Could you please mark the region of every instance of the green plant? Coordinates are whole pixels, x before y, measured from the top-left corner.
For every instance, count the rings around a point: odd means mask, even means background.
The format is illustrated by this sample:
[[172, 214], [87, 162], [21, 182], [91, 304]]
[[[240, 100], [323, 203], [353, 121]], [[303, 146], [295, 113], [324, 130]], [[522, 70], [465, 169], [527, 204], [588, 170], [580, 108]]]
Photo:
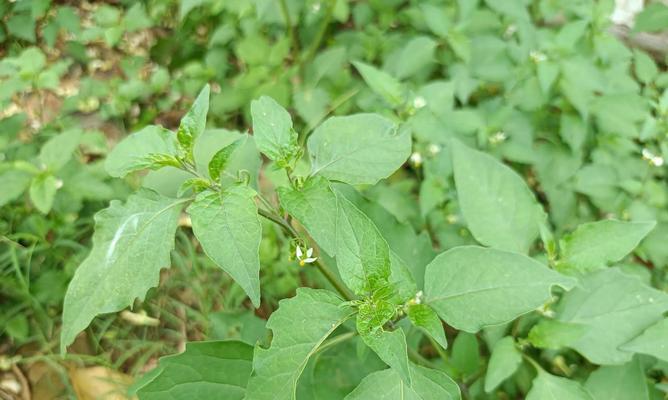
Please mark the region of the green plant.
[[[444, 370], [463, 383], [466, 392], [492, 391], [519, 369], [534, 377], [526, 398], [541, 399], [549, 393], [560, 398], [591, 399], [591, 393], [605, 390], [619, 367], [631, 374], [642, 353], [665, 358], [651, 346], [664, 329], [663, 313], [668, 312], [668, 295], [608, 264], [624, 259], [655, 226], [654, 222], [603, 221], [585, 224], [558, 241], [553, 237], [543, 209], [519, 175], [488, 154], [481, 153], [453, 138], [448, 144], [458, 200], [469, 230], [479, 245], [457, 246], [436, 256], [423, 270], [395, 253], [372, 220], [360, 209], [353, 185], [372, 185], [394, 173], [408, 159], [411, 149], [410, 133], [392, 120], [371, 113], [328, 118], [301, 142], [287, 111], [268, 96], [252, 102], [253, 135], [205, 129], [210, 89], [204, 88], [176, 132], [151, 125], [125, 139], [109, 155], [104, 166], [113, 177], [143, 169], [173, 168], [187, 173], [175, 199], [144, 189], [98, 213], [91, 253], [78, 269], [66, 293], [61, 338], [62, 352], [96, 315], [124, 309], [158, 283], [159, 270], [169, 265], [173, 239], [182, 210], [190, 216], [193, 233], [207, 255], [239, 284], [255, 308], [261, 304], [259, 247], [262, 239], [261, 216], [286, 232], [286, 244], [296, 256], [295, 266], [313, 264], [326, 280], [322, 289], [300, 288], [292, 298], [281, 302], [266, 324], [274, 336], [268, 349], [236, 341], [190, 343], [183, 354], [163, 359], [159, 367], [134, 387], [140, 398], [157, 398], [168, 390], [172, 398], [226, 398], [267, 399], [312, 398], [326, 380], [312, 363], [338, 345], [341, 350], [331, 356], [354, 369], [331, 394], [334, 398], [366, 399], [405, 395], [415, 398], [460, 398], [460, 387]], [[542, 349], [558, 349], [570, 346], [595, 364], [610, 365], [595, 372], [585, 388], [577, 381], [551, 375], [536, 357]], [[483, 330], [492, 351], [483, 387], [468, 386], [477, 367], [467, 353], [479, 345], [471, 334]], [[257, 185], [257, 149], [286, 174], [273, 193], [262, 193]], [[443, 321], [458, 332], [449, 357]], [[422, 337], [442, 359], [437, 363], [423, 356]], [[299, 166], [305, 151], [310, 159], [310, 171]], [[344, 349], [356, 342], [358, 356]], [[544, 250], [534, 245], [539, 236]], [[305, 370], [311, 377], [300, 380]]]

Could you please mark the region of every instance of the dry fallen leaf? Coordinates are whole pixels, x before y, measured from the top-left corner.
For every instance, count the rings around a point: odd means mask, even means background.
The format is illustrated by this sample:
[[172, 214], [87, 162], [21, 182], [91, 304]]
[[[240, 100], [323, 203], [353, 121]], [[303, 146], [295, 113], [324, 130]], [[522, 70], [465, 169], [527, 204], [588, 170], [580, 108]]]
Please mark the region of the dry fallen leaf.
[[126, 396], [127, 388], [132, 382], [132, 377], [109, 369], [101, 366], [95, 367], [74, 369], [69, 371], [69, 375], [75, 392], [79, 400], [125, 400], [130, 398]]

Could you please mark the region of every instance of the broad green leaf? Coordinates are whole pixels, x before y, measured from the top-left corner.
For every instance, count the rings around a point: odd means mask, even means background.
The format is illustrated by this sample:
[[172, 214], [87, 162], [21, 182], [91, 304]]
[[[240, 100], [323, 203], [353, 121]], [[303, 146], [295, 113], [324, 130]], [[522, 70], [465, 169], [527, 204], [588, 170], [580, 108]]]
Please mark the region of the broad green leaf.
[[447, 348], [447, 341], [442, 323], [440, 319], [434, 310], [426, 304], [413, 304], [408, 307], [407, 314], [410, 320], [414, 325], [422, 330], [444, 348]]
[[550, 289], [556, 285], [568, 289], [574, 285], [574, 280], [557, 273], [533, 259], [518, 253], [473, 246], [464, 246], [454, 248], [439, 255], [427, 266], [425, 277], [425, 289], [426, 301], [439, 315], [444, 321], [458, 329], [470, 332], [476, 332], [484, 327], [508, 322], [541, 306], [551, 298]]
[[532, 387], [526, 397], [526, 400], [594, 400], [591, 395], [576, 381], [555, 376], [541, 370], [539, 370], [538, 376], [533, 380]]
[[396, 371], [392, 369], [388, 369], [372, 373], [362, 380], [358, 387], [345, 397], [345, 400], [459, 400], [461, 397], [458, 385], [442, 371], [411, 364], [410, 368], [413, 379], [413, 385], [409, 386], [404, 382]]
[[358, 294], [371, 291], [386, 282], [391, 273], [389, 247], [369, 218], [358, 209], [343, 196], [337, 196], [338, 204], [338, 211], [336, 223], [336, 260], [340, 275], [346, 285]]
[[79, 129], [70, 129], [55, 136], [45, 143], [40, 150], [39, 161], [47, 168], [53, 171], [57, 171], [67, 163], [78, 146], [83, 132]]
[[649, 327], [641, 334], [630, 341], [620, 346], [621, 350], [651, 355], [661, 360], [668, 362], [668, 318], [664, 318], [664, 319]]
[[208, 165], [208, 169], [210, 178], [216, 183], [220, 178], [221, 174], [225, 169], [229, 163], [232, 155], [237, 148], [244, 142], [245, 142], [245, 138], [241, 138], [224, 147], [215, 153]]
[[417, 36], [406, 43], [405, 47], [401, 50], [393, 69], [397, 78], [402, 79], [408, 78], [424, 69], [435, 61], [434, 55], [437, 44], [437, 42], [427, 36]]
[[115, 200], [111, 202], [109, 207], [97, 213], [95, 217], [95, 232], [93, 236], [93, 246], [89, 255], [77, 269], [65, 295], [61, 339], [61, 352], [65, 351], [67, 346], [73, 342], [77, 334], [89, 325], [93, 318], [100, 314], [119, 311], [132, 304], [136, 298], [142, 299], [147, 291], [158, 284], [160, 269], [170, 266], [170, 252], [173, 247], [175, 233], [184, 200], [170, 199], [146, 190], [134, 195], [130, 196], [125, 204]]
[[353, 64], [362, 76], [363, 79], [372, 90], [379, 95], [395, 108], [404, 102], [404, 89], [400, 82], [385, 71], [380, 70], [373, 66], [356, 60]]
[[379, 327], [373, 331], [368, 331], [360, 326], [360, 319], [358, 316], [358, 330], [363, 341], [368, 346], [377, 354], [380, 359], [397, 372], [403, 381], [410, 385], [412, 381], [409, 366], [406, 338], [402, 329], [397, 329], [393, 331], [386, 331]]
[[177, 139], [181, 146], [188, 151], [191, 151], [195, 139], [204, 132], [206, 124], [206, 119], [209, 107], [210, 87], [207, 83], [200, 92], [188, 112], [182, 117], [177, 133]]
[[2, 190], [0, 190], [0, 207], [19, 197], [30, 185], [32, 177], [32, 174], [24, 171], [14, 169], [10, 169], [0, 173], [0, 182], [2, 182]]
[[270, 349], [256, 348], [253, 363], [253, 374], [248, 384], [246, 400], [275, 400], [296, 399], [297, 382], [309, 359], [328, 336], [353, 315], [353, 309], [342, 305], [343, 300], [330, 291], [306, 288], [299, 288], [295, 297], [280, 301], [278, 310], [273, 313], [266, 324], [274, 333]]
[[337, 198], [325, 177], [309, 177], [300, 190], [286, 187], [279, 187], [277, 191], [281, 205], [287, 212], [300, 222], [319, 246], [331, 256], [335, 255], [337, 232], [336, 226], [337, 212]]
[[33, 204], [41, 213], [46, 214], [51, 210], [56, 193], [62, 184], [62, 181], [50, 174], [44, 174], [36, 177], [31, 181], [29, 192], [31, 201]]
[[374, 184], [395, 172], [407, 159], [411, 150], [411, 140], [409, 130], [399, 132], [393, 122], [381, 116], [374, 114], [357, 114], [349, 116], [329, 118], [315, 130], [308, 140], [308, 149], [311, 161], [312, 169], [311, 175], [321, 175], [331, 180], [340, 181], [353, 185], [358, 184]]
[[160, 358], [158, 367], [149, 373], [148, 382], [144, 382], [135, 392], [140, 400], [179, 400], [183, 399], [200, 400], [240, 400], [244, 398], [246, 385], [251, 373], [253, 353], [253, 347], [242, 342], [234, 341], [212, 341], [208, 342], [195, 342], [187, 343], [184, 353]]
[[515, 342], [513, 337], [507, 336], [500, 340], [494, 345], [486, 372], [484, 390], [488, 393], [492, 392], [497, 387], [516, 372], [522, 361], [522, 356], [515, 346]]
[[540, 348], [552, 349], [557, 350], [574, 342], [582, 336], [587, 328], [579, 324], [567, 323], [556, 320], [544, 319], [530, 329], [528, 339], [533, 346]]
[[557, 308], [557, 319], [563, 322], [579, 324], [586, 328], [584, 334], [568, 346], [575, 349], [592, 362], [598, 364], [620, 364], [630, 361], [633, 353], [619, 348], [640, 334], [647, 328], [662, 319], [664, 312], [668, 311], [668, 295], [646, 285], [636, 277], [624, 274], [616, 267], [593, 272], [581, 279], [580, 285], [564, 295]]
[[633, 29], [636, 32], [656, 32], [665, 30], [668, 26], [668, 6], [661, 3], [651, 3], [644, 7], [643, 9], [635, 18]]
[[298, 152], [297, 137], [297, 133], [294, 131], [290, 114], [279, 104], [273, 99], [267, 96], [263, 96], [259, 99], [251, 102], [251, 112], [253, 123], [253, 136], [259, 150], [272, 160], [286, 162], [290, 160]]
[[557, 266], [559, 270], [581, 274], [605, 267], [609, 264], [620, 260], [636, 248], [640, 242], [655, 226], [656, 222], [627, 222], [615, 220], [605, 220], [597, 222], [582, 224], [572, 233], [566, 236], [560, 241], [561, 259]]
[[257, 207], [254, 200], [255, 191], [246, 186], [238, 185], [227, 189], [222, 193], [207, 191], [200, 194], [192, 204], [188, 207], [187, 212], [191, 216], [193, 231], [206, 254], [219, 266], [229, 274], [244, 290], [256, 308], [260, 306], [260, 291], [259, 272], [260, 268], [259, 253], [259, 248], [262, 237], [262, 229], [257, 212]]
[[453, 341], [450, 361], [454, 370], [458, 373], [461, 378], [467, 378], [475, 374], [480, 370], [481, 364], [479, 344], [476, 335], [465, 332], [459, 332]]
[[540, 219], [539, 207], [533, 195], [521, 177], [510, 168], [489, 155], [472, 149], [453, 139], [452, 144], [452, 158], [457, 192], [462, 213], [471, 232], [478, 242], [488, 246], [504, 250], [526, 253], [537, 236]]
[[585, 384], [585, 388], [590, 392], [594, 400], [650, 400], [650, 395], [643, 367], [637, 357], [635, 359], [623, 365], [617, 366], [604, 366], [600, 367], [589, 376]]
[[107, 157], [105, 161], [105, 168], [110, 175], [114, 177], [122, 177], [134, 171], [148, 168], [153, 164], [149, 156], [159, 154], [173, 156], [177, 156], [177, 143], [174, 133], [162, 127], [152, 125], [146, 127], [139, 131], [130, 135], [117, 144]]

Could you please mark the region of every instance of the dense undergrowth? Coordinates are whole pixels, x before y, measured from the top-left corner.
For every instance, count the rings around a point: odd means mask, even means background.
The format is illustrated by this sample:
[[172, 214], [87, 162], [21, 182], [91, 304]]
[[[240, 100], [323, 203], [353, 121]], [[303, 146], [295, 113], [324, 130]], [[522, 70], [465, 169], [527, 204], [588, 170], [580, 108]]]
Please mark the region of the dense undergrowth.
[[[609, 33], [611, 1], [377, 1], [313, 0], [86, 2], [23, 0], [0, 5], [0, 371], [36, 398], [92, 398], [80, 382], [100, 377], [122, 382], [104, 390], [130, 391], [145, 399], [170, 398], [249, 398], [350, 399], [398, 398], [533, 399], [661, 399], [667, 395], [668, 186], [666, 182], [668, 83], [664, 57], [627, 46]], [[658, 31], [667, 26], [664, 7], [638, 16], [636, 30]], [[156, 226], [124, 238], [127, 225]], [[285, 346], [293, 341], [312, 346], [304, 355]], [[198, 378], [178, 383], [194, 367]], [[100, 267], [106, 262], [116, 268], [116, 275]]]

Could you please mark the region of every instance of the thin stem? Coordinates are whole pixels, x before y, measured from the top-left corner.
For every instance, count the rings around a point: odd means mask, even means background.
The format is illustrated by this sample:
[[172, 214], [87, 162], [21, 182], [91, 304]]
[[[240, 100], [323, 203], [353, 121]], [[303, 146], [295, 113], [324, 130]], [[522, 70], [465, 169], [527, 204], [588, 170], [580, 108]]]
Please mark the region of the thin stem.
[[295, 61], [298, 57], [299, 53], [299, 44], [292, 21], [290, 15], [289, 9], [286, 0], [279, 0], [281, 10], [288, 32], [288, 36], [292, 44], [293, 58]]
[[416, 350], [411, 347], [408, 347], [408, 355], [409, 359], [417, 364], [430, 368], [434, 369], [438, 369], [436, 365], [435, 365], [424, 357]]
[[[317, 268], [344, 299], [348, 301], [352, 300], [354, 296], [349, 290], [323, 262], [319, 259], [314, 262], [314, 263]], [[298, 233], [286, 220], [263, 209], [258, 209], [258, 213], [265, 218], [279, 225], [291, 236], [297, 240], [300, 236]]]
[[319, 353], [324, 351], [327, 349], [347, 340], [351, 339], [357, 335], [357, 331], [350, 331], [352, 332], [347, 332], [334, 337], [326, 341], [317, 349], [315, 353]]
[[329, 0], [325, 15], [317, 33], [314, 40], [313, 40], [300, 64], [303, 65], [311, 60], [314, 56], [322, 41], [327, 30], [329, 24], [333, 15], [336, 0]]

